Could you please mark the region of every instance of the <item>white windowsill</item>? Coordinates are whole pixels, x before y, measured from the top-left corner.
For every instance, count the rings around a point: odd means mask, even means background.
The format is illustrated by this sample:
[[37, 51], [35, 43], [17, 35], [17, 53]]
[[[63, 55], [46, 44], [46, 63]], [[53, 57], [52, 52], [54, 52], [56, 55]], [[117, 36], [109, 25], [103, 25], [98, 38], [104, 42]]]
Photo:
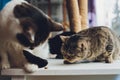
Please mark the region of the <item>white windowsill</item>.
[[33, 72], [35, 73], [26, 73], [21, 69], [11, 69], [3, 70], [1, 71], [1, 75], [6, 76], [28, 76], [26, 75], [33, 76], [45, 76], [49, 75], [47, 76], [63, 75], [113, 75], [120, 74], [120, 61], [117, 61], [113, 63], [88, 63], [72, 64], [63, 64], [63, 60], [57, 59], [48, 59], [49, 63], [47, 67], [48, 67], [48, 69], [40, 68], [39, 71]]

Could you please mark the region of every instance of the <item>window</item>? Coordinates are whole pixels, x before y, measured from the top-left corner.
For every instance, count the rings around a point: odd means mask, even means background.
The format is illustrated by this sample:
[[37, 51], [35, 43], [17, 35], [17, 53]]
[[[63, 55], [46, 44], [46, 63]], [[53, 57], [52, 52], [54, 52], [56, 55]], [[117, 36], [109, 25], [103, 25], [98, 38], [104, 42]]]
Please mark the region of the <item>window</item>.
[[116, 34], [120, 35], [120, 6], [119, 6], [120, 4], [120, 0], [96, 0], [95, 4], [96, 2], [96, 17], [97, 21], [96, 25], [100, 26], [98, 25], [102, 26], [100, 25], [104, 26], [107, 26], [113, 29], [116, 33]]

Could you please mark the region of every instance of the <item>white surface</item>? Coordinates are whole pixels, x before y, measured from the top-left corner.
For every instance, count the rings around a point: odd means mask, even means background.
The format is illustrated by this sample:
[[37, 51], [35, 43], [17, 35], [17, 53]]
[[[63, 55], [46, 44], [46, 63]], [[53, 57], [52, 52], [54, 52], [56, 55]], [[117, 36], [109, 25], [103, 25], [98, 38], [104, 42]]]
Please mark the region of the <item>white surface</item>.
[[120, 74], [120, 61], [117, 61], [113, 63], [103, 63], [105, 62], [101, 63], [103, 62], [99, 63], [87, 63], [71, 64], [63, 64], [63, 60], [55, 59], [48, 59], [49, 63], [47, 67], [48, 67], [48, 69], [40, 68], [39, 71], [32, 73], [26, 73], [21, 69], [12, 69], [2, 70], [1, 75], [9, 76], [7, 75], [14, 76], [23, 76], [27, 75], [32, 76], [44, 76], [42, 75], [46, 76], [65, 75], [115, 75]]

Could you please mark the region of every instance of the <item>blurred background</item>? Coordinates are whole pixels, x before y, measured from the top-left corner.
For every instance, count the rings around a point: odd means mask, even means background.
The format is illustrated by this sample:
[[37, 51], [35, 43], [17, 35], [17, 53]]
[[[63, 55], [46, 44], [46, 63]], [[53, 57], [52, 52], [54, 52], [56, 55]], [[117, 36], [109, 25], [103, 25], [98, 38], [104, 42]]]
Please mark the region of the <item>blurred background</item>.
[[[120, 19], [120, 0], [88, 0], [88, 25], [89, 27], [98, 26], [107, 26], [111, 28], [119, 35], [120, 35], [120, 21], [119, 23]], [[69, 28], [68, 18], [67, 13], [66, 6], [64, 2], [66, 0], [27, 0], [27, 1], [41, 9], [53, 19], [58, 22], [62, 23], [63, 25], [68, 27]], [[8, 1], [11, 1], [9, 0], [0, 0], [0, 11]]]
[[[120, 0], [88, 0], [88, 25], [89, 27], [100, 26], [107, 26], [114, 30], [117, 35], [120, 35]], [[64, 1], [65, 0], [27, 0], [27, 1], [41, 9], [53, 19], [58, 22], [62, 23], [63, 25], [68, 27], [69, 29], [68, 17], [66, 7]], [[0, 11], [8, 1], [11, 1], [9, 0], [0, 0]], [[0, 77], [0, 80], [10, 80], [10, 78]], [[114, 80], [120, 80], [120, 76], [119, 76]]]
[[[107, 26], [111, 28], [119, 35], [120, 35], [120, 21], [119, 23], [120, 19], [120, 0], [88, 0], [88, 25], [89, 27], [98, 26]], [[66, 12], [65, 9], [64, 0], [27, 0], [31, 3], [41, 9], [53, 19], [56, 21], [60, 22], [64, 24], [64, 26], [68, 26], [68, 24], [63, 22], [64, 21], [64, 17], [67, 23], [68, 19], [67, 15], [65, 16], [62, 14], [67, 14], [67, 10]]]

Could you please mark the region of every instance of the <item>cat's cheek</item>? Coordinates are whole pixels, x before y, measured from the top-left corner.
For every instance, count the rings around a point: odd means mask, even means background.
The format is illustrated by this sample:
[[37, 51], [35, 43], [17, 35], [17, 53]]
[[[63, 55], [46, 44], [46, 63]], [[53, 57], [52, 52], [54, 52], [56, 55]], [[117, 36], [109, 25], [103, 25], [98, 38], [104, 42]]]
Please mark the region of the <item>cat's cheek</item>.
[[33, 64], [28, 63], [24, 65], [24, 70], [27, 72], [31, 73], [39, 70], [39, 69], [38, 65], [34, 64]]

